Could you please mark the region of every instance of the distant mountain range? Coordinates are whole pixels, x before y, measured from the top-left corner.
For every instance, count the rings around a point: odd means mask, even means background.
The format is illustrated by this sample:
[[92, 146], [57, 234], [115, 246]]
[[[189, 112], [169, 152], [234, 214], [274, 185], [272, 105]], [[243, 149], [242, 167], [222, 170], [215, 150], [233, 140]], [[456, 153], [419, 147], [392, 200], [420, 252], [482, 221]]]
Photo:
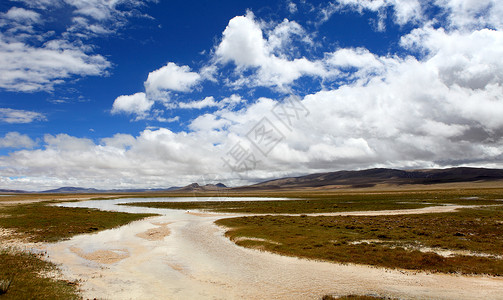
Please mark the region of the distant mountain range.
[[20, 190], [16, 190], [0, 189], [0, 193], [10, 194], [11, 193], [45, 193], [49, 194], [54, 193], [62, 193], [60, 194], [69, 193], [128, 193], [135, 193], [158, 192], [166, 192], [176, 190], [181, 188], [179, 187], [173, 187], [162, 189], [116, 189], [104, 190], [92, 188], [70, 187], [62, 187], [60, 188], [54, 189], [37, 192], [32, 192]]
[[193, 183], [191, 184], [181, 188], [177, 188], [176, 191], [178, 192], [197, 191], [214, 191], [223, 189], [227, 189], [227, 186], [222, 183], [212, 184], [207, 184], [202, 186], [197, 183]]
[[427, 185], [445, 183], [485, 181], [503, 180], [503, 169], [496, 169], [457, 167], [459, 168], [439, 169], [409, 170], [403, 170], [380, 168], [357, 171], [344, 171], [321, 173], [295, 177], [290, 177], [272, 180], [248, 186], [237, 188], [243, 190], [265, 190], [308, 188], [328, 188], [326, 189], [346, 187], [357, 188], [372, 187], [378, 184], [400, 185], [411, 184], [420, 184]]
[[29, 193], [26, 191], [18, 190], [4, 189], [0, 189], [0, 193], [3, 194], [19, 193]]
[[[227, 188], [224, 184], [220, 183], [216, 184], [208, 184], [201, 186], [197, 183], [193, 183], [183, 187], [157, 188], [159, 189], [113, 189], [107, 190], [91, 188], [71, 187], [65, 187], [37, 192], [36, 193], [52, 194], [79, 193], [88, 193], [92, 194], [107, 193], [141, 193], [158, 192], [158, 193], [174, 191], [184, 192], [201, 191], [213, 191]], [[0, 189], [0, 193], [10, 194], [13, 193], [32, 193], [27, 191], [19, 190]]]
[[[247, 186], [234, 187], [230, 188], [222, 183], [201, 185], [197, 183], [193, 183], [183, 187], [173, 187], [162, 189], [123, 189], [101, 190], [92, 188], [66, 187], [39, 192], [40, 193], [121, 193], [174, 192], [202, 192], [222, 190], [237, 191], [281, 190], [314, 188], [319, 189], [358, 188], [372, 187], [380, 184], [397, 185], [430, 185], [444, 183], [487, 181], [503, 180], [503, 169], [472, 168], [466, 167], [458, 167], [456, 168], [440, 169], [406, 170], [379, 168], [356, 171], [342, 171], [312, 174], [303, 176], [282, 178], [267, 181]], [[27, 193], [29, 192], [17, 190], [0, 189], [0, 193]]]
[[61, 188], [43, 191], [40, 193], [131, 193], [154, 192], [165, 192], [175, 190], [181, 187], [173, 187], [162, 189], [120, 189], [102, 190], [91, 188], [69, 187], [61, 187]]

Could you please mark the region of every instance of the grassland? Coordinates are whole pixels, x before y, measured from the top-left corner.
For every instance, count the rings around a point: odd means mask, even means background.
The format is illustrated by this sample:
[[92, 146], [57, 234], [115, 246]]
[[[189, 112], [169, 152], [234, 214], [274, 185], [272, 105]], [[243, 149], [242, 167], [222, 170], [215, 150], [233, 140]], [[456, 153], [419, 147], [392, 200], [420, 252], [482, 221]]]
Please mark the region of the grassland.
[[[217, 224], [228, 228], [226, 235], [242, 246], [270, 251], [284, 255], [296, 256], [345, 263], [367, 264], [384, 267], [450, 273], [503, 275], [503, 208], [496, 206], [473, 209], [464, 209], [454, 213], [385, 216], [354, 216], [322, 217], [304, 216], [298, 217], [265, 215], [217, 220]], [[446, 257], [437, 254], [434, 249], [452, 250], [468, 254], [472, 252], [488, 256], [464, 255], [457, 255]], [[425, 247], [429, 249], [424, 252], [418, 250]]]
[[470, 205], [495, 205], [502, 204], [503, 194], [503, 189], [468, 189], [466, 190], [414, 191], [373, 192], [318, 194], [278, 194], [278, 196], [298, 198], [294, 200], [270, 201], [221, 201], [187, 202], [157, 202], [129, 203], [124, 205], [158, 208], [192, 210], [196, 209], [217, 212], [240, 213], [275, 214], [299, 214], [356, 211], [410, 209], [447, 204]]
[[[70, 237], [77, 234], [88, 233], [120, 226], [130, 222], [150, 216], [146, 214], [132, 214], [100, 211], [91, 209], [75, 208], [67, 208], [52, 206], [40, 202], [20, 205], [11, 205], [0, 207], [0, 227], [13, 230], [16, 238], [31, 242], [53, 242]], [[77, 284], [70, 282], [48, 278], [42, 275], [56, 269], [55, 265], [43, 260], [43, 255], [23, 252], [5, 248], [0, 250], [0, 294], [2, 298], [9, 299], [79, 299], [77, 292]]]

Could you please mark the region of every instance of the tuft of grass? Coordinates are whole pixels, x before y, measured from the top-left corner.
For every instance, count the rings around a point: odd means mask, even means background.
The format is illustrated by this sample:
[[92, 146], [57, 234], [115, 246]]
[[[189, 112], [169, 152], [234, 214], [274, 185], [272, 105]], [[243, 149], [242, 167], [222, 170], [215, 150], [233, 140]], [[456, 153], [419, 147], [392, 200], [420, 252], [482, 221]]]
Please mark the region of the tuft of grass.
[[[503, 260], [496, 257], [503, 255], [503, 210], [500, 205], [476, 209], [463, 209], [458, 212], [433, 214], [383, 216], [342, 216], [338, 217], [312, 216], [276, 216], [270, 215], [223, 219], [215, 222], [230, 229], [225, 234], [241, 246], [266, 250], [281, 254], [346, 263], [366, 264], [384, 267], [450, 273], [503, 275]], [[444, 257], [432, 252], [422, 252], [417, 249], [422, 246], [441, 249], [464, 250], [489, 254], [495, 257], [486, 257], [466, 255], [459, 255]], [[253, 240], [239, 237], [247, 237], [258, 238]]]
[[41, 255], [23, 252], [18, 252], [8, 249], [2, 249], [0, 253], [0, 282], [4, 283], [0, 289], [0, 297], [3, 299], [79, 299], [77, 287], [77, 283], [43, 277], [40, 273], [56, 270], [56, 266], [53, 264], [41, 259]]
[[12, 283], [14, 276], [12, 275], [8, 277], [7, 277], [4, 279], [0, 279], [0, 295], [6, 294], [10, 287], [10, 286]]

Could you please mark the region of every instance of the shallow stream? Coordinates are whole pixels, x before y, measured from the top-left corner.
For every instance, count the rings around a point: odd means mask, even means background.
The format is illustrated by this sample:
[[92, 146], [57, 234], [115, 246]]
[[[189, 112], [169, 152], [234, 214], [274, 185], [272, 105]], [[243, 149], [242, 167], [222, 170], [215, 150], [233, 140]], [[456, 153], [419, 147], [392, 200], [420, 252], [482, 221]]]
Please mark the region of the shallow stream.
[[[224, 236], [224, 229], [214, 225], [215, 220], [238, 215], [228, 214], [206, 214], [202, 212], [122, 206], [116, 204], [130, 202], [187, 201], [191, 198], [132, 198], [112, 200], [96, 200], [58, 204], [69, 207], [84, 207], [115, 211], [138, 213], [156, 213], [160, 216], [137, 221], [121, 227], [92, 234], [77, 235], [69, 240], [45, 245], [50, 260], [60, 264], [66, 280], [81, 280], [81, 287], [84, 298], [129, 299], [319, 299], [326, 294], [370, 294], [411, 299], [447, 299], [500, 298], [503, 293], [503, 279], [490, 277], [431, 274], [394, 270], [358, 265], [346, 265], [280, 256], [266, 252], [238, 247]], [[220, 199], [198, 198], [194, 201], [221, 200], [238, 200], [234, 198]], [[272, 200], [270, 198], [240, 198], [239, 200]]]

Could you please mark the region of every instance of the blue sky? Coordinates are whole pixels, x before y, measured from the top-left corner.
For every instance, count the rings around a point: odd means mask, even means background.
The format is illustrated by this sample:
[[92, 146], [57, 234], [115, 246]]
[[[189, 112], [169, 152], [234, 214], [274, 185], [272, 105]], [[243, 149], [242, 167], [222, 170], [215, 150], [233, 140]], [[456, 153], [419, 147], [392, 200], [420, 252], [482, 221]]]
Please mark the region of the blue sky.
[[344, 0], [332, 1], [215, 1], [65, 0], [13, 0], [0, 3], [0, 188], [40, 190], [62, 186], [110, 188], [164, 187], [221, 181], [231, 185], [251, 183], [272, 178], [318, 172], [376, 167], [419, 168], [463, 166], [501, 167], [503, 155], [503, 32], [503, 4], [495, 0], [369, 1]]

